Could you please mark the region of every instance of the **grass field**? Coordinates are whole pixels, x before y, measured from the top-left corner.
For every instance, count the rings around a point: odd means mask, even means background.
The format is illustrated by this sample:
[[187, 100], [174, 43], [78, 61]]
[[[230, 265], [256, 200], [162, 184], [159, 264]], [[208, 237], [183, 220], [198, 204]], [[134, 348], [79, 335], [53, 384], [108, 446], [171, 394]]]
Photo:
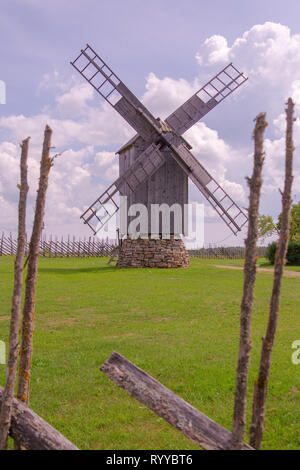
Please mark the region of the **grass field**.
[[[216, 268], [214, 264], [243, 265], [242, 260], [192, 260], [190, 269], [165, 270], [145, 269], [118, 270], [106, 264], [107, 259], [40, 259], [39, 270], [31, 391], [31, 407], [79, 447], [85, 449], [197, 449], [194, 445], [180, 433], [109, 381], [98, 369], [113, 351], [118, 351], [207, 415], [230, 430], [232, 421], [233, 398], [239, 334], [239, 313], [243, 276], [242, 271]], [[264, 449], [300, 449], [300, 367], [291, 363], [292, 342], [300, 338], [299, 304], [300, 296], [300, 278], [283, 278], [281, 310], [271, 372], [264, 444]], [[253, 325], [253, 347], [250, 380], [249, 403], [251, 397], [253, 381], [256, 375], [262, 336], [265, 330], [272, 279], [269, 273], [258, 273], [257, 279]], [[7, 342], [12, 288], [13, 262], [12, 257], [0, 257], [0, 339]], [[4, 384], [5, 365], [0, 365], [0, 385]], [[263, 259], [260, 264], [267, 266]]]

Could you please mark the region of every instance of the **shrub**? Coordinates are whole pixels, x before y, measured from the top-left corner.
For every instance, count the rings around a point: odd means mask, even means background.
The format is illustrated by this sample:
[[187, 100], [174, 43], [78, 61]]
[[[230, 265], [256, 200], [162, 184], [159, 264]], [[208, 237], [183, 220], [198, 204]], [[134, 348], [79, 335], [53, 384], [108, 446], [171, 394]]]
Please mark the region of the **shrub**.
[[292, 241], [290, 242], [289, 242], [287, 254], [286, 259], [287, 257], [287, 264], [296, 265], [300, 265], [300, 242]]
[[266, 252], [266, 258], [271, 262], [269, 263], [274, 264], [275, 259], [275, 255], [277, 246], [277, 243], [276, 242], [272, 242], [272, 243], [268, 245]]
[[[287, 264], [290, 265], [300, 265], [300, 242], [290, 241], [288, 245], [287, 253], [286, 256]], [[266, 256], [268, 260], [269, 260], [271, 264], [274, 264], [277, 245], [277, 244], [278, 243], [274, 242], [267, 247]]]

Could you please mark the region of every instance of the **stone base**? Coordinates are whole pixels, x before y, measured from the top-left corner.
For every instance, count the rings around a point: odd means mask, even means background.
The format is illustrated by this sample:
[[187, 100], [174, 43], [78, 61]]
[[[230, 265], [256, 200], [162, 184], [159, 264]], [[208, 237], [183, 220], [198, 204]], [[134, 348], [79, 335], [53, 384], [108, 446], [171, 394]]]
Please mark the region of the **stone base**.
[[136, 268], [140, 267], [159, 268], [185, 268], [189, 267], [189, 255], [182, 240], [173, 238], [169, 239], [132, 239], [128, 238], [123, 240], [119, 252], [117, 264], [117, 268]]

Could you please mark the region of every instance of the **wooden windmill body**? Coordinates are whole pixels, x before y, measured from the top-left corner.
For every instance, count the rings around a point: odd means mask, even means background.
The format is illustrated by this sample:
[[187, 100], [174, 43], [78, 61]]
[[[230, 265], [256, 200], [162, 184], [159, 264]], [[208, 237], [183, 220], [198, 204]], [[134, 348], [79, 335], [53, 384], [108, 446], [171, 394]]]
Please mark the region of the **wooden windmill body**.
[[[181, 208], [182, 218], [181, 222], [182, 232], [185, 225], [187, 229], [187, 220], [184, 220], [185, 210], [185, 205], [188, 204], [188, 177], [182, 169], [173, 158], [170, 150], [167, 147], [164, 151], [165, 162], [155, 173], [142, 184], [138, 186], [133, 193], [128, 186], [124, 188], [124, 194], [127, 198], [127, 203], [129, 207], [135, 204], [143, 204], [147, 209], [149, 215], [148, 222], [148, 235], [153, 237], [153, 225], [151, 228], [151, 206], [154, 204], [166, 204], [170, 207], [178, 204]], [[140, 154], [144, 144], [141, 138], [137, 136], [124, 145], [117, 153], [119, 156], [119, 173], [121, 177], [133, 164]], [[179, 235], [174, 227], [174, 220], [171, 212], [170, 217], [170, 235]], [[167, 236], [168, 234], [163, 234], [162, 223], [160, 220], [158, 233], [154, 235]], [[129, 225], [131, 217], [128, 217], [126, 221]]]
[[[81, 216], [96, 235], [119, 209], [118, 195], [126, 196], [128, 205], [139, 204], [146, 206], [150, 215], [153, 204], [178, 204], [182, 209], [182, 226], [184, 226], [184, 207], [188, 202], [188, 178], [192, 181], [230, 229], [236, 235], [247, 221], [247, 216], [243, 211], [192, 154], [190, 145], [181, 135], [190, 128], [219, 103], [245, 82], [248, 79], [231, 64], [224, 68], [164, 121], [154, 117], [88, 44], [71, 64], [93, 87], [138, 133], [117, 152], [119, 156], [119, 178], [100, 195], [97, 199]], [[182, 240], [175, 240], [173, 235], [178, 235], [171, 220], [168, 234], [163, 234], [160, 222], [157, 235], [168, 235], [162, 240], [151, 240], [151, 218], [148, 219], [148, 239], [128, 239], [127, 234], [120, 250], [118, 266], [122, 267], [127, 266], [175, 267], [188, 265], [188, 258]], [[106, 209], [109, 202], [111, 209]]]

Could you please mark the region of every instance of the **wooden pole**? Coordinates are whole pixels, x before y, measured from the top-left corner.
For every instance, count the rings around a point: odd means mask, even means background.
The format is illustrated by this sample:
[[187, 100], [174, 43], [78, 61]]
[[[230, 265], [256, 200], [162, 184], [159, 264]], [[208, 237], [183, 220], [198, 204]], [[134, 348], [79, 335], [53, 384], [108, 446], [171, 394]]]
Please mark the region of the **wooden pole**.
[[34, 327], [35, 300], [37, 276], [37, 271], [39, 251], [39, 240], [43, 224], [46, 194], [48, 183], [48, 177], [53, 161], [49, 156], [52, 132], [51, 128], [47, 125], [44, 134], [44, 139], [40, 170], [40, 177], [36, 203], [34, 220], [28, 255], [28, 264], [26, 280], [25, 297], [23, 311], [22, 338], [22, 342], [20, 354], [20, 359], [18, 383], [18, 398], [27, 404], [29, 403], [29, 394], [30, 376], [32, 353], [32, 346]]
[[[24, 404], [15, 398], [13, 398], [12, 405], [11, 427], [10, 425], [9, 435], [27, 449], [30, 450], [78, 450], [78, 448], [74, 445], [54, 428]], [[3, 388], [0, 386], [0, 407], [3, 400]]]
[[254, 385], [252, 420], [250, 431], [250, 441], [252, 446], [257, 449], [260, 449], [263, 435], [264, 420], [265, 414], [265, 406], [268, 388], [268, 382], [272, 352], [276, 331], [279, 313], [281, 288], [281, 285], [286, 253], [288, 244], [290, 224], [291, 194], [293, 178], [292, 172], [293, 158], [293, 139], [294, 103], [290, 97], [287, 104], [286, 115], [287, 124], [286, 131], [286, 148], [285, 177], [284, 190], [282, 194], [282, 211], [281, 226], [275, 258], [273, 287], [270, 302], [268, 323], [265, 337], [263, 338], [260, 363], [258, 378]]
[[12, 405], [14, 394], [19, 347], [19, 333], [20, 317], [21, 301], [23, 278], [23, 267], [26, 239], [26, 205], [28, 189], [27, 174], [28, 169], [27, 165], [29, 141], [30, 137], [22, 141], [21, 148], [20, 171], [20, 183], [19, 187], [20, 191], [18, 213], [18, 239], [16, 255], [14, 267], [14, 287], [12, 299], [12, 305], [10, 325], [9, 346], [8, 359], [6, 375], [6, 381], [0, 415], [0, 450], [5, 450], [7, 447], [7, 440], [11, 421]]
[[[119, 386], [124, 389], [132, 396], [145, 405], [172, 425], [178, 429], [191, 440], [204, 449], [209, 450], [224, 450], [229, 449], [231, 440], [231, 433], [227, 430], [210, 419], [181, 398], [176, 395], [170, 390], [161, 384], [152, 377], [115, 351], [102, 366], [100, 370]], [[249, 445], [243, 444], [243, 450], [252, 450]]]
[[240, 337], [238, 361], [236, 376], [236, 383], [233, 420], [231, 449], [236, 450], [241, 449], [243, 443], [246, 414], [248, 375], [250, 361], [251, 343], [251, 327], [253, 304], [253, 298], [256, 275], [256, 269], [258, 226], [259, 203], [262, 180], [261, 176], [264, 159], [263, 144], [263, 136], [267, 124], [265, 120], [265, 113], [261, 113], [255, 119], [256, 123], [254, 131], [254, 140], [255, 144], [253, 173], [251, 179], [247, 178], [248, 184], [250, 189], [248, 217], [248, 232], [245, 246], [246, 246], [244, 269], [244, 278], [243, 295], [241, 304], [240, 319]]

